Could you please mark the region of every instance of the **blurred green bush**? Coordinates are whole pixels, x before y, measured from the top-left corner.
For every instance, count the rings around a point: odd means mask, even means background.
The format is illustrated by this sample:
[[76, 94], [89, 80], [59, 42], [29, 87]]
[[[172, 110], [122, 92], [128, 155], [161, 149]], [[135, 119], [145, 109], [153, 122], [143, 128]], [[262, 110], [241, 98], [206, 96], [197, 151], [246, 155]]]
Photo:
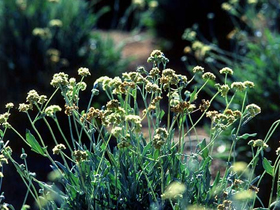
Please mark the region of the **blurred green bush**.
[[23, 89], [27, 91], [32, 87], [40, 85], [43, 91], [48, 84], [53, 73], [63, 69], [70, 71], [76, 70], [81, 66], [86, 66], [93, 70], [96, 78], [101, 75], [114, 75], [119, 71], [124, 69], [128, 61], [121, 61], [121, 50], [110, 40], [104, 39], [95, 32], [93, 30], [99, 17], [109, 9], [105, 6], [97, 12], [92, 12], [95, 5], [91, 5], [83, 0], [1, 0], [0, 5], [0, 60], [1, 70], [0, 87], [2, 91], [7, 89], [12, 82], [15, 88], [8, 96], [7, 100], [17, 101], [18, 96]]

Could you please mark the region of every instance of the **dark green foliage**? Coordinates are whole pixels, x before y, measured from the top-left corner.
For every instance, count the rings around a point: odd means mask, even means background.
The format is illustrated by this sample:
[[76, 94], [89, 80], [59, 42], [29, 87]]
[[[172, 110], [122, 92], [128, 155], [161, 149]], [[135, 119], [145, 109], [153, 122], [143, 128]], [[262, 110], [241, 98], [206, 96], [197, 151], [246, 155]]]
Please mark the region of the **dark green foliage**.
[[0, 2], [0, 54], [1, 76], [0, 85], [1, 91], [6, 91], [10, 84], [14, 84], [12, 92], [6, 96], [6, 100], [16, 100], [15, 95], [19, 96], [22, 89], [27, 90], [39, 85], [45, 91], [53, 73], [63, 69], [69, 71], [77, 70], [80, 66], [86, 66], [92, 69], [97, 79], [98, 71], [102, 71], [102, 74], [107, 74], [114, 75], [127, 65], [125, 61], [120, 62], [121, 55], [120, 50], [115, 47], [111, 40], [105, 40], [98, 36], [93, 30], [99, 17], [108, 10], [105, 7], [94, 13], [91, 10], [88, 3], [82, 0], [61, 0], [57, 1], [47, 0], [4, 0]]

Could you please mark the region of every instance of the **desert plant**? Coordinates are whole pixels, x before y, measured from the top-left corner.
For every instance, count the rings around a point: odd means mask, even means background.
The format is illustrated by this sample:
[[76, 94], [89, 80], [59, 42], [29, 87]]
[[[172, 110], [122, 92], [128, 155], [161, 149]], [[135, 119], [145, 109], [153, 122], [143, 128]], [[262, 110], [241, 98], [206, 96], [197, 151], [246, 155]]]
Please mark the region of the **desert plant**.
[[[40, 209], [164, 209], [206, 208], [231, 209], [251, 209], [258, 198], [259, 184], [266, 173], [270, 175], [276, 180], [279, 167], [279, 157], [273, 166], [264, 156], [270, 138], [280, 122], [279, 120], [274, 123], [263, 140], [254, 138], [256, 134], [242, 133], [240, 128], [262, 111], [256, 104], [246, 104], [248, 90], [255, 85], [250, 81], [229, 83], [227, 77], [234, 72], [229, 68], [220, 69], [220, 73], [224, 78], [224, 84], [217, 85], [217, 89], [210, 98], [198, 101], [199, 95], [210, 81], [215, 80], [216, 76], [198, 65], [192, 69], [193, 77], [189, 79], [166, 67], [168, 60], [161, 51], [155, 49], [147, 60], [153, 64], [150, 72], [141, 67], [135, 72], [123, 73], [121, 77], [101, 77], [95, 81], [87, 107], [80, 109], [79, 100], [87, 86], [83, 79], [91, 74], [87, 68], [79, 68], [78, 73], [80, 80], [62, 72], [56, 73], [50, 83], [56, 89], [49, 99], [35, 90], [28, 91], [26, 102], [19, 104], [18, 110], [26, 115], [30, 122], [30, 126], [24, 135], [20, 133], [9, 122], [13, 102], [6, 105], [7, 111], [0, 116], [1, 129], [1, 164], [9, 162], [14, 165], [27, 187], [27, 196], [32, 196]], [[28, 155], [25, 151], [29, 148], [39, 155], [49, 159], [52, 170], [48, 183], [37, 179], [35, 173], [28, 169]], [[229, 130], [227, 158], [222, 171], [214, 171], [211, 167], [216, 154], [216, 147], [225, 137], [225, 132]], [[9, 131], [15, 132], [22, 141], [28, 146], [21, 154], [22, 162], [17, 162], [5, 137]], [[236, 143], [250, 138], [248, 142], [253, 158], [247, 163], [236, 161]], [[60, 125], [61, 107], [51, 103], [53, 96], [60, 93], [65, 102], [64, 114], [69, 121], [69, 129], [63, 131]], [[197, 134], [197, 124], [205, 118], [211, 131], [209, 135], [202, 138]], [[45, 144], [45, 131], [37, 130], [39, 121], [43, 121], [55, 144], [52, 149]], [[92, 106], [95, 97], [102, 93], [107, 95], [109, 101], [101, 108]], [[225, 99], [225, 107], [217, 111], [210, 106], [219, 94]], [[233, 107], [235, 95], [243, 91], [244, 97], [239, 110]], [[265, 170], [260, 176], [254, 174], [259, 158], [262, 162]], [[190, 87], [195, 77], [201, 77], [205, 82], [192, 89]], [[200, 111], [200, 118], [194, 122], [192, 115]], [[273, 187], [269, 206], [277, 206], [277, 202], [272, 203]], [[167, 96], [167, 108], [160, 102]], [[138, 105], [139, 99], [144, 102], [144, 110]], [[1, 200], [3, 207], [12, 207]], [[5, 175], [2, 164], [1, 179]], [[112, 141], [116, 141], [117, 146], [111, 147]], [[24, 199], [22, 208], [28, 207]], [[148, 128], [144, 133], [144, 122]], [[230, 90], [233, 94], [229, 95]]]

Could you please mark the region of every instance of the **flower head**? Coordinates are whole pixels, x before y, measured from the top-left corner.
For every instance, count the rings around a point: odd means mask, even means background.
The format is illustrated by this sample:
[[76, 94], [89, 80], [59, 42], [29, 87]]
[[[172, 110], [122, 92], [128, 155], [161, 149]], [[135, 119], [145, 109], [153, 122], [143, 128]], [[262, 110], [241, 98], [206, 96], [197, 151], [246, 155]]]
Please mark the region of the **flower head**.
[[203, 73], [204, 72], [204, 68], [200, 66], [195, 66], [193, 69], [193, 73], [200, 73], [198, 72]]
[[261, 108], [255, 104], [250, 104], [246, 106], [246, 110], [249, 112], [252, 117], [253, 117], [260, 113], [261, 112]]
[[39, 95], [36, 90], [32, 89], [34, 90], [30, 90], [27, 94], [26, 102], [29, 102], [30, 104], [34, 104], [38, 102], [40, 96]]
[[186, 187], [183, 183], [177, 182], [172, 182], [166, 189], [162, 195], [161, 194], [162, 199], [174, 199], [182, 197], [184, 192], [186, 191]]
[[30, 104], [20, 103], [19, 106], [18, 110], [20, 111], [18, 112], [27, 112], [28, 110], [32, 110], [33, 106], [32, 108], [32, 104]]
[[219, 71], [221, 74], [228, 74], [232, 75], [233, 74], [233, 70], [227, 67], [223, 68]]
[[40, 95], [38, 101], [39, 104], [44, 104], [47, 100], [47, 96], [45, 95]]
[[59, 107], [61, 106], [55, 105], [52, 105], [48, 106], [45, 110], [46, 115], [51, 117], [55, 115], [56, 113], [57, 112], [63, 110]]
[[10, 109], [14, 107], [14, 105], [11, 101], [10, 103], [8, 103], [4, 106], [8, 109]]
[[157, 64], [158, 63], [165, 63], [169, 62], [169, 61], [160, 50], [153, 50], [148, 59], [147, 62], [152, 62]]
[[49, 23], [50, 27], [62, 27], [63, 24], [61, 20], [57, 19], [52, 19], [52, 21], [51, 19]]
[[87, 84], [85, 82], [81, 81], [82, 82], [78, 82], [77, 85], [78, 89], [80, 89], [82, 91], [86, 90], [87, 86]]
[[54, 74], [53, 78], [50, 84], [54, 87], [57, 87], [64, 86], [68, 85], [69, 81], [68, 83], [68, 74], [63, 73], [65, 72], [62, 72]]
[[202, 77], [203, 79], [208, 80], [208, 79], [211, 80], [215, 80], [216, 78], [216, 77], [213, 73], [209, 72], [207, 72], [203, 74]]
[[62, 151], [60, 150], [65, 150], [66, 148], [67, 147], [63, 144], [58, 144], [52, 149], [53, 153], [53, 154], [58, 155], [60, 155], [58, 154]]
[[245, 81], [244, 83], [243, 81], [244, 86], [248, 88], [254, 88], [254, 86], [255, 86], [253, 82], [249, 81]]
[[87, 160], [88, 156], [88, 153], [86, 151], [76, 150], [73, 152], [73, 156], [76, 161], [76, 162], [80, 163], [78, 162], [82, 162], [86, 160]]
[[237, 91], [244, 91], [246, 87], [245, 87], [244, 83], [240, 82], [234, 82], [231, 84], [231, 88], [236, 90]]
[[164, 146], [164, 142], [165, 143], [168, 136], [168, 132], [167, 132], [166, 128], [158, 128], [157, 130], [156, 128], [155, 134], [153, 140], [153, 144], [156, 149], [160, 149], [163, 144]]
[[78, 75], [82, 76], [86, 76], [84, 77], [89, 76], [91, 75], [91, 74], [88, 68], [86, 68], [82, 67], [78, 69]]

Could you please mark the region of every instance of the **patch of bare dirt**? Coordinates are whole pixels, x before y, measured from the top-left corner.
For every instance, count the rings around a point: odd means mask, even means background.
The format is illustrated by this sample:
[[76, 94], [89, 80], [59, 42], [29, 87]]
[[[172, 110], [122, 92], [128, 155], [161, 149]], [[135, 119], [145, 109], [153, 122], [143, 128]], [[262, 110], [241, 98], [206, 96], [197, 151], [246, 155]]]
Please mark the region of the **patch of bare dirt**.
[[100, 34], [105, 38], [112, 38], [115, 44], [118, 46], [118, 45], [123, 46], [122, 54], [123, 58], [131, 58], [132, 60], [129, 66], [129, 70], [134, 70], [139, 66], [147, 66], [147, 59], [152, 51], [157, 48], [156, 41], [156, 40], [153, 36], [146, 32], [135, 33], [131, 32], [127, 32], [112, 30], [110, 31], [99, 31]]

